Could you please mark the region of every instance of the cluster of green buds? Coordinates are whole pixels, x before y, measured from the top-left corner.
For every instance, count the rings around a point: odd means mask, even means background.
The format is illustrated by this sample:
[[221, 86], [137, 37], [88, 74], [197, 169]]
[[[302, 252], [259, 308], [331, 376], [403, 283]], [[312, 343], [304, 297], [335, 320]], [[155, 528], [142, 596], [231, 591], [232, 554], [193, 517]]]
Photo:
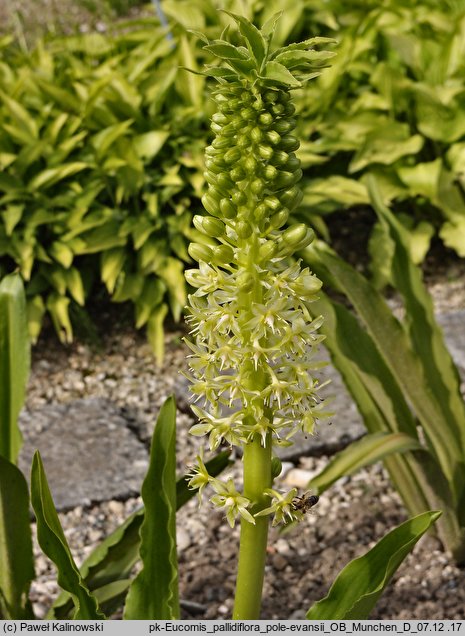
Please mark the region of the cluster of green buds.
[[[205, 73], [219, 81], [214, 94], [217, 107], [210, 126], [216, 137], [206, 149], [205, 165], [208, 188], [202, 200], [207, 216], [194, 216], [194, 225], [205, 238], [203, 242], [190, 244], [189, 254], [200, 266], [186, 272], [187, 282], [197, 290], [189, 297], [188, 318], [194, 340], [187, 343], [193, 353], [189, 357], [191, 388], [194, 398], [193, 410], [200, 420], [190, 431], [196, 435], [209, 435], [210, 448], [215, 449], [221, 442], [244, 447], [256, 442], [265, 447], [274, 443], [286, 444], [298, 430], [311, 434], [321, 406], [317, 381], [313, 376], [316, 347], [323, 337], [317, 332], [323, 318], [313, 315], [309, 307], [321, 287], [319, 279], [292, 259], [294, 253], [306, 247], [313, 240], [314, 232], [303, 223], [292, 223], [283, 230], [303, 195], [297, 185], [303, 173], [296, 152], [300, 144], [293, 133], [296, 124], [290, 90], [301, 87], [305, 80], [317, 76], [333, 53], [317, 48], [329, 39], [315, 38], [272, 51], [271, 43], [276, 17], [259, 30], [243, 17], [229, 14], [238, 24], [238, 46], [223, 39], [210, 42], [203, 36], [204, 48], [221, 60], [221, 65], [208, 67]], [[201, 489], [208, 484], [215, 490], [212, 502], [223, 507], [232, 526], [236, 514], [254, 524], [253, 503], [231, 484], [209, 476], [200, 457], [190, 485]], [[266, 509], [278, 518], [300, 518], [291, 505], [292, 497], [277, 495]]]

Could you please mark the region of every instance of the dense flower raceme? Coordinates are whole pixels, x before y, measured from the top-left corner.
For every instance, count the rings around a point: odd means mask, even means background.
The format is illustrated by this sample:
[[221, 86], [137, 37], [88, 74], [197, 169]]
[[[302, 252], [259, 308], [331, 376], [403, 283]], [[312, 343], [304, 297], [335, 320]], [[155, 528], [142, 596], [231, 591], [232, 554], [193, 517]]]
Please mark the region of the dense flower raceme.
[[[299, 430], [312, 434], [321, 405], [312, 371], [319, 366], [315, 359], [316, 345], [323, 339], [318, 330], [323, 318], [313, 316], [309, 307], [322, 283], [306, 268], [291, 260], [292, 254], [311, 243], [313, 232], [303, 224], [294, 224], [283, 230], [292, 211], [302, 199], [297, 184], [303, 174], [296, 153], [299, 143], [293, 133], [296, 124], [290, 90], [299, 87], [304, 80], [316, 76], [332, 53], [309, 48], [323, 43], [322, 37], [271, 52], [270, 42], [275, 22], [271, 21], [260, 31], [242, 17], [232, 16], [237, 22], [245, 46], [235, 46], [223, 40], [207, 43], [205, 48], [222, 60], [223, 66], [210, 68], [206, 73], [217, 78], [219, 84], [214, 94], [217, 110], [212, 120], [213, 142], [206, 150], [206, 179], [209, 187], [202, 200], [208, 215], [194, 217], [195, 228], [206, 236], [206, 243], [191, 243], [189, 253], [200, 265], [186, 273], [187, 282], [197, 290], [189, 298], [189, 321], [194, 341], [188, 343], [190, 350], [191, 390], [195, 397], [193, 409], [200, 422], [190, 430], [195, 435], [209, 434], [210, 448], [215, 449], [223, 440], [232, 445], [242, 445], [259, 435], [264, 446], [271, 431], [275, 443], [286, 443]], [[237, 513], [249, 521], [255, 521], [246, 507], [251, 503], [237, 491], [231, 481], [224, 483], [209, 476], [200, 457], [190, 485], [201, 489], [208, 484], [217, 492], [211, 499], [215, 505], [224, 506], [231, 526]], [[296, 518], [289, 495], [273, 498], [276, 518]]]

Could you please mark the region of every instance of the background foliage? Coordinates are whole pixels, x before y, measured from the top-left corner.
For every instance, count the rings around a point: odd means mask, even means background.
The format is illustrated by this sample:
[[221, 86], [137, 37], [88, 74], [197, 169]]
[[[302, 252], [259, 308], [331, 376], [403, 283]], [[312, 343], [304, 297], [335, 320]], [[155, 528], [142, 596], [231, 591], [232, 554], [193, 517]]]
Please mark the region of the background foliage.
[[[369, 206], [366, 177], [376, 175], [384, 203], [396, 203], [396, 216], [410, 232], [410, 251], [416, 262], [423, 260], [434, 232], [461, 256], [465, 255], [465, 204], [463, 193], [465, 138], [463, 60], [465, 8], [464, 0], [412, 0], [407, 7], [397, 0], [380, 2], [297, 0], [289, 3], [199, 0], [166, 0], [161, 4], [171, 26], [167, 34], [156, 18], [117, 23], [108, 35], [96, 33], [66, 37], [45, 37], [27, 51], [5, 36], [0, 44], [0, 276], [18, 267], [27, 285], [29, 321], [32, 338], [39, 336], [43, 315], [48, 311], [63, 342], [72, 339], [70, 307], [83, 306], [90, 294], [104, 286], [113, 301], [134, 303], [136, 327], [146, 326], [154, 349], [161, 353], [162, 326], [169, 309], [176, 320], [186, 299], [182, 271], [189, 258], [185, 247], [189, 240], [206, 241], [191, 228], [191, 217], [201, 210], [200, 198], [204, 187], [202, 154], [207, 138], [210, 103], [204, 77], [187, 74], [181, 67], [198, 68], [209, 60], [187, 28], [199, 30], [217, 38], [229, 19], [215, 10], [220, 5], [262, 23], [277, 10], [284, 10], [275, 37], [275, 46], [314, 35], [337, 37], [339, 44], [335, 65], [297, 94], [305, 195], [299, 214], [328, 239], [325, 218], [336, 210]], [[388, 281], [393, 244], [379, 223], [371, 236], [373, 281], [380, 287]]]

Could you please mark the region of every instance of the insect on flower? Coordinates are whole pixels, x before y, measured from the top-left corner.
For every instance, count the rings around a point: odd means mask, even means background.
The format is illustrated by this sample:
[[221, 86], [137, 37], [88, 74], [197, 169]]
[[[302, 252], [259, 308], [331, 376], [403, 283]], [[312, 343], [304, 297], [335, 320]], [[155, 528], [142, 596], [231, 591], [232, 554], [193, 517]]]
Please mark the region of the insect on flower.
[[313, 508], [317, 504], [319, 500], [319, 496], [315, 495], [312, 495], [308, 493], [304, 493], [302, 496], [293, 498], [291, 503], [292, 507], [295, 511], [299, 511], [303, 514], [305, 514]]

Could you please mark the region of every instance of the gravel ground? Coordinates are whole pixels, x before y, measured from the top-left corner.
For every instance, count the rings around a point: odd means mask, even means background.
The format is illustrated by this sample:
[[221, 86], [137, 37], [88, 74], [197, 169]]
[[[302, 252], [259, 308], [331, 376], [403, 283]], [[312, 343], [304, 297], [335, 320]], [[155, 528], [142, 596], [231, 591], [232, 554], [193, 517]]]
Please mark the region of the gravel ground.
[[[306, 609], [326, 593], [331, 582], [344, 564], [367, 550], [387, 531], [407, 518], [406, 513], [398, 496], [392, 489], [382, 466], [377, 464], [352, 477], [341, 480], [322, 497], [314, 515], [310, 515], [292, 532], [282, 535], [271, 531], [262, 616], [269, 619], [302, 618]], [[79, 342], [65, 349], [46, 333], [33, 351], [33, 367], [27, 400], [29, 408], [91, 396], [105, 397], [126, 408], [133, 409], [147, 426], [147, 438], [159, 407], [176, 386], [180, 370], [184, 368], [186, 352], [179, 331], [168, 334], [166, 344], [166, 359], [163, 368], [157, 368], [144, 337], [127, 327], [115, 325], [104, 337], [99, 351]], [[199, 509], [194, 499], [178, 513], [178, 542], [181, 598], [191, 604], [182, 617], [219, 619], [230, 617], [233, 598], [238, 529], [231, 532], [221, 515], [206, 504]], [[373, 613], [371, 618], [392, 619], [465, 619], [465, 570], [454, 565], [433, 537], [425, 537], [401, 567]], [[140, 504], [138, 498], [125, 501], [111, 501], [86, 508], [82, 506], [59, 515], [76, 562], [81, 563], [92, 548]], [[459, 263], [449, 282], [434, 278], [428, 283], [438, 311], [465, 307], [465, 279]], [[37, 616], [44, 616], [58, 590], [54, 568], [37, 548], [37, 580], [32, 589], [32, 599]], [[303, 488], [312, 475], [323, 467], [328, 458], [302, 457], [296, 466], [286, 464], [283, 478], [287, 486]], [[178, 422], [178, 470], [184, 472], [197, 453], [198, 441], [187, 434], [191, 417], [182, 413]], [[114, 318], [102, 316], [102, 324], [113, 325]], [[238, 477], [240, 466], [236, 465], [234, 472]]]

